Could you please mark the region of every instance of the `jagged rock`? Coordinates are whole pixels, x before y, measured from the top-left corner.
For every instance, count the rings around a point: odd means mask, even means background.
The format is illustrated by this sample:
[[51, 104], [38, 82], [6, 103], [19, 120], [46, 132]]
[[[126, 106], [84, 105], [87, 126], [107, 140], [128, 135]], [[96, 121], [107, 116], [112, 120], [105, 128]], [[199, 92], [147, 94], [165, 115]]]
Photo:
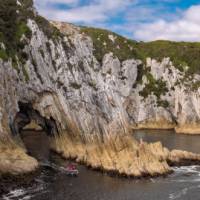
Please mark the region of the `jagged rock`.
[[0, 174], [6, 174], [17, 175], [26, 174], [35, 171], [39, 166], [37, 160], [27, 155], [24, 149], [23, 149], [19, 146], [13, 143], [12, 141], [5, 140], [2, 142], [1, 140], [0, 145]]
[[176, 164], [180, 164], [178, 165], [185, 164], [191, 164], [198, 163], [199, 165], [200, 161], [200, 155], [198, 154], [197, 154], [190, 152], [178, 150], [174, 150], [170, 152], [169, 158], [168, 158], [171, 163]]

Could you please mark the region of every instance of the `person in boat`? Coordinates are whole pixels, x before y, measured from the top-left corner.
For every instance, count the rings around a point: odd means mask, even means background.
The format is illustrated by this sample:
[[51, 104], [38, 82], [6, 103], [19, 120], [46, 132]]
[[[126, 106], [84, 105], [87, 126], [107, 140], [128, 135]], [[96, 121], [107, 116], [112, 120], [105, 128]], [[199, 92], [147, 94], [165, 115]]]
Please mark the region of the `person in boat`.
[[75, 165], [74, 164], [70, 164], [67, 166], [67, 170], [68, 170], [72, 171], [77, 170]]
[[77, 176], [79, 173], [78, 169], [77, 169], [75, 164], [68, 164], [70, 165], [66, 166], [66, 171], [68, 175]]

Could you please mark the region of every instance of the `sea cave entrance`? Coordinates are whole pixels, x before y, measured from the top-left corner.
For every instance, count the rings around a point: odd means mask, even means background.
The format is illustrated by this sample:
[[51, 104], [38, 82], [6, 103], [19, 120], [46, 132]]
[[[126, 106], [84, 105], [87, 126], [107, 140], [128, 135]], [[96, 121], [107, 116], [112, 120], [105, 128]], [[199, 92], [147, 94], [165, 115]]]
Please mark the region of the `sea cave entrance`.
[[49, 160], [50, 152], [50, 141], [57, 133], [58, 135], [58, 131], [55, 120], [51, 117], [49, 119], [42, 116], [38, 111], [34, 109], [31, 103], [27, 103], [19, 102], [19, 111], [16, 115], [12, 124], [11, 129], [13, 134], [16, 138], [20, 138], [20, 139], [25, 147], [29, 155], [34, 157], [39, 161], [44, 162], [48, 160]]

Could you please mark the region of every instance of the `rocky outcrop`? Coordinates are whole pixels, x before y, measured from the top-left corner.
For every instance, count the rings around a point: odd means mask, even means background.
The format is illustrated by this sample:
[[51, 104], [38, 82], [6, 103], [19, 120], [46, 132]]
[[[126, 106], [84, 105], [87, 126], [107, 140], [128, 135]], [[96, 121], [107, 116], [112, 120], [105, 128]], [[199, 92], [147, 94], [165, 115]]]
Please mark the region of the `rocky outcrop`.
[[169, 156], [168, 161], [171, 161], [169, 162], [173, 164], [184, 165], [197, 163], [198, 165], [200, 160], [200, 156], [199, 154], [195, 154], [190, 152], [177, 150], [172, 150], [174, 151], [171, 151]]
[[155, 176], [164, 175], [168, 174], [172, 172], [171, 166], [177, 165], [179, 166], [183, 165], [200, 164], [200, 154], [195, 154], [190, 152], [178, 150], [174, 150], [170, 151], [166, 148], [159, 142], [149, 144], [143, 141], [137, 142], [130, 135], [124, 136], [118, 136], [107, 139], [105, 143], [100, 143], [98, 139], [88, 142], [84, 143], [80, 140], [71, 138], [65, 136], [59, 137], [52, 141], [52, 149], [58, 153], [65, 158], [72, 159], [89, 167], [93, 169], [101, 171], [119, 175], [119, 176], [134, 177], [138, 178], [148, 176]]
[[[118, 136], [107, 139], [104, 143], [100, 143], [98, 139], [91, 142], [84, 143], [80, 140], [76, 140], [65, 137], [57, 138], [54, 142], [52, 147], [65, 158], [75, 159], [76, 161], [84, 164], [93, 169], [99, 170], [112, 173], [123, 176], [139, 177], [148, 176], [154, 176], [167, 174], [171, 172], [169, 165], [168, 165], [164, 156], [167, 150], [160, 145], [157, 149], [162, 154], [158, 156], [158, 152], [152, 151], [151, 146], [145, 143], [143, 144], [139, 144], [130, 136]], [[160, 158], [163, 156], [163, 159]]]
[[[199, 90], [188, 91], [186, 85], [192, 83], [198, 83], [199, 79], [198, 75], [184, 81], [185, 73], [178, 70], [168, 58], [164, 58], [161, 62], [149, 58], [145, 61], [140, 60], [134, 55], [128, 56], [121, 50], [134, 52], [133, 44], [123, 38], [126, 48], [117, 44], [118, 36], [107, 35], [108, 39], [107, 43], [101, 41], [101, 37], [96, 38], [98, 42], [103, 43], [106, 49], [111, 44], [111, 51], [101, 55], [97, 51], [94, 40], [80, 28], [70, 24], [55, 22], [50, 23], [38, 15], [31, 5], [31, 1], [27, 1], [27, 5], [21, 1], [10, 0], [18, 11], [14, 19], [17, 18], [16, 26], [12, 35], [7, 34], [12, 40], [6, 36], [0, 44], [0, 140], [5, 137], [14, 139], [29, 122], [33, 121], [43, 128], [52, 139], [53, 147], [56, 151], [60, 152], [67, 158], [71, 157], [90, 166], [133, 176], [165, 174], [171, 170], [166, 161], [169, 157], [157, 154], [166, 151], [161, 145], [158, 152], [156, 147], [148, 144], [141, 145], [128, 135], [132, 128], [175, 128], [184, 131], [184, 124], [194, 124], [198, 129], [199, 113]], [[16, 147], [14, 158], [17, 154], [24, 162], [16, 162], [20, 169], [24, 166], [24, 171], [35, 169], [37, 163], [26, 155], [20, 147]], [[12, 159], [11, 154], [5, 154], [8, 158]], [[27, 165], [21, 164], [29, 160]]]
[[18, 175], [30, 173], [36, 170], [39, 166], [38, 161], [33, 158], [27, 155], [24, 149], [21, 147], [17, 145], [12, 141], [10, 140], [9, 142], [7, 138], [3, 140], [1, 137], [0, 148], [0, 175], [4, 174]]

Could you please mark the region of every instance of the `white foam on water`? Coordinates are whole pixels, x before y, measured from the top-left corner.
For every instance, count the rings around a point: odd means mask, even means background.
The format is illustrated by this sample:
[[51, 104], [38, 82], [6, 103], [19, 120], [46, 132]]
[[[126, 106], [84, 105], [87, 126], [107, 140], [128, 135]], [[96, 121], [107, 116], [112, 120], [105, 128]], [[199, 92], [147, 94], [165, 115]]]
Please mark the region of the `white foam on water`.
[[187, 166], [177, 167], [173, 167], [173, 170], [177, 173], [198, 173], [199, 175], [200, 171], [199, 166], [195, 165], [191, 166]]
[[187, 175], [192, 174], [190, 175], [200, 176], [200, 170], [199, 166], [185, 166], [183, 167], [175, 167], [173, 168], [175, 176], [176, 175]]
[[34, 196], [28, 196], [24, 197], [21, 199], [19, 200], [29, 200]]
[[169, 199], [173, 200], [178, 199], [183, 199], [181, 198], [187, 194], [189, 190], [200, 188], [200, 185], [196, 185], [198, 186], [193, 186], [185, 188], [184, 188], [181, 190], [177, 192], [173, 193], [172, 192], [169, 196]]
[[22, 189], [18, 189], [10, 191], [8, 194], [2, 196], [3, 200], [29, 200], [35, 196], [39, 194], [45, 193], [47, 192], [44, 187], [43, 185], [39, 185], [39, 186], [36, 187], [38, 188], [31, 187], [33, 188]]
[[49, 167], [55, 170], [60, 171], [60, 169], [61, 167], [55, 164], [48, 162], [41, 162], [40, 165], [44, 167]]
[[180, 191], [173, 193], [169, 195], [169, 199], [173, 199], [171, 200], [177, 199], [187, 194], [188, 188], [185, 188]]
[[175, 167], [173, 168], [174, 172], [174, 173], [171, 177], [172, 180], [170, 181], [175, 182], [189, 182], [187, 183], [194, 182], [200, 182], [200, 166], [199, 166], [193, 165], [195, 166], [191, 166]]
[[[18, 189], [11, 191], [6, 195], [3, 196], [3, 200], [10, 200], [18, 198], [20, 200], [22, 200], [22, 196], [23, 197], [26, 193], [26, 191], [22, 189]], [[26, 199], [23, 199], [23, 200], [29, 200], [31, 197], [29, 196], [28, 195]]]
[[54, 171], [58, 171], [62, 173], [66, 173], [66, 168], [61, 166], [59, 166], [53, 163], [45, 162], [41, 162], [40, 165], [44, 167], [51, 167], [49, 168], [56, 170]]
[[152, 183], [156, 183], [156, 180], [152, 178], [150, 179]]

